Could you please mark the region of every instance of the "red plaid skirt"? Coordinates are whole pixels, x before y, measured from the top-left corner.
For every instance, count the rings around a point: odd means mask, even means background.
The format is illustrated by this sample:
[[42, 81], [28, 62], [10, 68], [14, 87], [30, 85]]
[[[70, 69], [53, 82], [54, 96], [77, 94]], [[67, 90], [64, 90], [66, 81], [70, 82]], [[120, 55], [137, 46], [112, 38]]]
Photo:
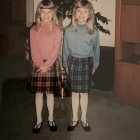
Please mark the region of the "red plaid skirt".
[[37, 72], [33, 68], [31, 76], [29, 79], [28, 84], [28, 89], [33, 93], [49, 93], [47, 94], [51, 93], [56, 94], [61, 90], [62, 85], [62, 81], [60, 64], [58, 60], [56, 60], [56, 61], [50, 69], [45, 73]]

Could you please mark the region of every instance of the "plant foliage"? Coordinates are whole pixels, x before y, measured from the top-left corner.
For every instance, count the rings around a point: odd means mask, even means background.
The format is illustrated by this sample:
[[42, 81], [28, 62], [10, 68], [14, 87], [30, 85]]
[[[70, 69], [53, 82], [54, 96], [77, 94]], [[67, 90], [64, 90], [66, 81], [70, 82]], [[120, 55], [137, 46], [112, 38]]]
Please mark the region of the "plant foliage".
[[[71, 18], [72, 16], [72, 10], [76, 1], [77, 0], [53, 0], [53, 1], [57, 8], [57, 14], [58, 18], [62, 18], [65, 19], [66, 17]], [[110, 31], [108, 29], [104, 29], [104, 28], [99, 22], [99, 21], [102, 22], [102, 23], [107, 25], [110, 20], [106, 17], [102, 16], [100, 12], [96, 12], [98, 13], [95, 13], [95, 24], [98, 29], [104, 33], [109, 34], [110, 34]], [[96, 1], [98, 0], [94, 0]]]

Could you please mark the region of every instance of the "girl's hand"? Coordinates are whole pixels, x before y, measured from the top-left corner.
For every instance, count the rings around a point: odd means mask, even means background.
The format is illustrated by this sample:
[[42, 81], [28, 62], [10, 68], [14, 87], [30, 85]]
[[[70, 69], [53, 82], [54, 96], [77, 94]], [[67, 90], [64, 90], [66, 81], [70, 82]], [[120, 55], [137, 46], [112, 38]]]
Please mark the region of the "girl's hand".
[[40, 67], [38, 71], [41, 71], [43, 73], [47, 72], [47, 68], [43, 66], [41, 67]]
[[93, 68], [92, 75], [95, 73], [95, 70]]
[[39, 70], [39, 67], [35, 66], [36, 67], [33, 67], [34, 72], [36, 73], [37, 72], [38, 74]]
[[66, 73], [69, 74], [68, 72], [68, 68], [66, 68]]

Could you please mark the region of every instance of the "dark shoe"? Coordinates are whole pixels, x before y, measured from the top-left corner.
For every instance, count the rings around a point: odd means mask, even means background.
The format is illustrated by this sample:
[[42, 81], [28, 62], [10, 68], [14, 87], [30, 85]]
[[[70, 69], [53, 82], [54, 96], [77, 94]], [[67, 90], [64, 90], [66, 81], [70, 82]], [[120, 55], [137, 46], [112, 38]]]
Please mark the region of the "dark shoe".
[[[77, 125], [78, 127], [79, 122], [78, 121], [73, 121], [71, 122], [70, 123], [67, 129], [69, 131], [73, 131], [76, 127]], [[77, 124], [73, 125], [74, 122], [75, 122]]]
[[32, 130], [32, 133], [37, 134], [40, 132], [42, 125], [42, 123], [38, 123], [40, 124], [34, 126]]
[[82, 120], [81, 122], [82, 126], [85, 131], [90, 131], [91, 129], [88, 123], [86, 122], [85, 124]]
[[57, 127], [54, 121], [52, 122], [48, 121], [48, 126], [49, 124], [50, 131], [54, 132], [57, 131]]

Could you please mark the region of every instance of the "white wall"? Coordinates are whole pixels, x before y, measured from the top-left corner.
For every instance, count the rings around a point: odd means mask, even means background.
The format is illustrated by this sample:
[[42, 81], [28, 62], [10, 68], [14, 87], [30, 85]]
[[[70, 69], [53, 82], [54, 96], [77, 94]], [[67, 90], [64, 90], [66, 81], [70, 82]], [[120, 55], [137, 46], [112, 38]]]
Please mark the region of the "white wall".
[[34, 0], [34, 18], [35, 20], [35, 15], [38, 3], [42, 0]]
[[[109, 29], [111, 33], [111, 35], [110, 35], [100, 32], [100, 45], [103, 46], [107, 46], [114, 47], [115, 45], [115, 8], [116, 0], [100, 0], [94, 1], [96, 0], [89, 0], [92, 1], [94, 6], [95, 12], [99, 12], [104, 16], [111, 20], [108, 25], [107, 25], [100, 23], [102, 24], [104, 28]], [[27, 4], [27, 19], [26, 23], [32, 23], [34, 19], [34, 16], [36, 11], [37, 5], [41, 0], [26, 0]]]
[[26, 26], [28, 27], [33, 23], [34, 17], [34, 0], [26, 0]]
[[115, 45], [115, 10], [116, 0], [100, 0], [94, 1], [96, 0], [90, 0], [93, 1], [93, 5], [94, 5], [95, 12], [99, 12], [104, 16], [111, 20], [108, 25], [102, 24], [104, 28], [109, 29], [111, 33], [111, 35], [110, 35], [100, 32], [100, 45], [103, 46], [107, 46], [114, 47]]

